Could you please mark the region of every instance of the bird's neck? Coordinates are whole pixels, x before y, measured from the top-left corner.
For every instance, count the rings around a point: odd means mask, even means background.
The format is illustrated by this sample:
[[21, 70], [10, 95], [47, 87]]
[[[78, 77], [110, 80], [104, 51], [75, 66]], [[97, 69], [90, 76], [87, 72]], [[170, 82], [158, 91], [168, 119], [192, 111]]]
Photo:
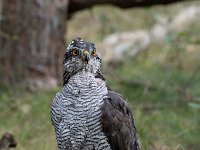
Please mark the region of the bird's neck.
[[82, 70], [82, 71], [77, 73], [70, 78], [69, 81], [70, 82], [72, 82], [76, 84], [85, 84], [85, 85], [89, 84], [95, 80], [95, 75], [91, 73], [84, 70]]
[[70, 78], [68, 83], [64, 85], [64, 88], [63, 88], [66, 93], [67, 90], [67, 93], [71, 93], [71, 94], [76, 96], [79, 97], [83, 95], [89, 94], [93, 95], [97, 94], [96, 95], [102, 94], [100, 95], [103, 96], [107, 94], [107, 87], [105, 81], [99, 78], [95, 78], [95, 75], [89, 72], [83, 72], [85, 71], [81, 72], [80, 72]]

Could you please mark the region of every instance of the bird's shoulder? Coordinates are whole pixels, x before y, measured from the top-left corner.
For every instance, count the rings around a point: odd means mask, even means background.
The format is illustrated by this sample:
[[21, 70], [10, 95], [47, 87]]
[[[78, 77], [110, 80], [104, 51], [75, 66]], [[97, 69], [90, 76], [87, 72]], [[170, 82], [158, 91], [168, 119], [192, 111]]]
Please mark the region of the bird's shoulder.
[[109, 90], [108, 91], [108, 98], [104, 99], [104, 103], [101, 109], [102, 113], [101, 121], [103, 128], [104, 133], [105, 133], [108, 138], [108, 140], [111, 145], [112, 149], [118, 150], [122, 149], [127, 150], [138, 150], [140, 149], [138, 137], [134, 122], [133, 116], [126, 100], [121, 95], [116, 92]]

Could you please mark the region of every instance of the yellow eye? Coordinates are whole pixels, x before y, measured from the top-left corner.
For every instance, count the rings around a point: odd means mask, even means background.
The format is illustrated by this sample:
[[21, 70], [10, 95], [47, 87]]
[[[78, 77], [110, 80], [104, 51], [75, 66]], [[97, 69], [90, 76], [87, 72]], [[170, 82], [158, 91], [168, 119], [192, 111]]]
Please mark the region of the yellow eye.
[[97, 55], [96, 50], [94, 50], [91, 52], [92, 56], [96, 56]]
[[73, 55], [76, 56], [80, 53], [79, 52], [77, 49], [73, 49], [72, 52]]

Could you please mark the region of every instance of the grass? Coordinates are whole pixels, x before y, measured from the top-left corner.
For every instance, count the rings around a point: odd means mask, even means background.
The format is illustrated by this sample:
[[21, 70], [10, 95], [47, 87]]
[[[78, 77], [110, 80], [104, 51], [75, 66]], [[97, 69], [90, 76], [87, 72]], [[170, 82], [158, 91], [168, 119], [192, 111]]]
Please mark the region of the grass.
[[[200, 111], [199, 102], [194, 100], [200, 97], [200, 54], [199, 47], [200, 49], [199, 29], [200, 23], [198, 20], [182, 33], [171, 33], [163, 43], [155, 43], [151, 45], [147, 51], [132, 59], [127, 59], [123, 62], [114, 66], [105, 66], [103, 69], [107, 78], [109, 86], [120, 93], [127, 98], [134, 114], [136, 124], [140, 137], [143, 149], [146, 150], [200, 150], [200, 119], [199, 115]], [[50, 106], [54, 96], [60, 89], [60, 87], [52, 90], [31, 92], [26, 91], [17, 87], [13, 88], [6, 88], [0, 87], [0, 135], [7, 131], [14, 134], [18, 143], [17, 150], [52, 150], [56, 149], [55, 133], [50, 120]], [[76, 14], [72, 20], [68, 22], [68, 30], [67, 39], [71, 39], [75, 36], [80, 36], [87, 39], [93, 39], [94, 42], [98, 42], [106, 35], [111, 33], [142, 28], [150, 28], [154, 22], [153, 18], [155, 14], [165, 15], [166, 13], [168, 18], [172, 18], [174, 13], [191, 3], [183, 3], [165, 7], [158, 6], [153, 8], [139, 9], [133, 9], [124, 11], [110, 6], [102, 7], [94, 7], [91, 11], [86, 10]], [[188, 105], [192, 103], [196, 105]]]
[[2, 105], [0, 107], [1, 111], [0, 116], [1, 123], [0, 124], [0, 132], [1, 136], [4, 132], [10, 132], [14, 134], [17, 140], [18, 144], [17, 149], [22, 150], [51, 149], [56, 149], [56, 144], [55, 139], [54, 130], [51, 124], [50, 117], [50, 105], [55, 94], [57, 90], [53, 90], [49, 91], [38, 92], [32, 93], [19, 91], [15, 91], [15, 93], [6, 91], [7, 92], [1, 92], [0, 97]]

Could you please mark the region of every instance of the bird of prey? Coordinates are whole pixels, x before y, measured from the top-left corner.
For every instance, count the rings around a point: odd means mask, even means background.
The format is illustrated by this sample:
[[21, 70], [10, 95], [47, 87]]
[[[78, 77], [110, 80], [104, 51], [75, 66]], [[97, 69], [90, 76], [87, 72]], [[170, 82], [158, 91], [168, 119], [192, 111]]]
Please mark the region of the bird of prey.
[[111, 90], [107, 85], [104, 77], [101, 72], [101, 60], [93, 43], [84, 40], [80, 38], [75, 38], [69, 45], [66, 50], [64, 61], [63, 88], [55, 97], [51, 106], [51, 117], [52, 123], [55, 128], [57, 142], [59, 150], [139, 150], [140, 146], [137, 132], [134, 123], [133, 115], [132, 114], [125, 99], [119, 94]]
[[10, 150], [8, 149], [13, 148], [17, 146], [17, 143], [13, 135], [9, 133], [4, 133], [6, 134], [3, 134], [2, 138], [0, 140], [0, 150]]

